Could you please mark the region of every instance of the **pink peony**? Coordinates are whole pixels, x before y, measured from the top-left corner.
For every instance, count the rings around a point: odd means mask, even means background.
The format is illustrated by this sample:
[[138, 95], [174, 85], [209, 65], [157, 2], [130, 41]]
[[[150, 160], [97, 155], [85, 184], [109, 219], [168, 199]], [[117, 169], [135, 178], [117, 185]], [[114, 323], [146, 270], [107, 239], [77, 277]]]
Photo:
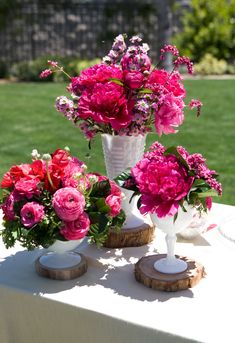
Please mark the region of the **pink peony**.
[[124, 74], [124, 82], [128, 87], [132, 89], [136, 89], [140, 88], [143, 84], [145, 79], [144, 75], [139, 71], [126, 71], [125, 69]]
[[163, 91], [164, 94], [171, 93], [176, 97], [180, 97], [183, 98], [186, 96], [186, 92], [184, 87], [182, 83], [180, 82], [182, 78], [180, 74], [177, 72], [172, 73], [174, 74], [170, 74], [167, 72], [168, 71], [155, 69], [150, 75], [146, 84], [146, 88], [149, 88], [158, 93], [161, 88], [161, 92]]
[[34, 202], [29, 202], [24, 205], [20, 211], [21, 221], [24, 226], [29, 229], [30, 228], [34, 225], [40, 222], [41, 222], [44, 217], [45, 213], [44, 212], [44, 206], [39, 204], [39, 203], [32, 201]]
[[155, 109], [155, 124], [156, 130], [159, 136], [161, 137], [162, 133], [168, 134], [172, 133], [176, 133], [175, 128], [182, 124], [184, 119], [184, 115], [183, 111], [184, 103], [182, 99], [176, 97], [171, 94], [167, 94], [163, 99], [161, 105]]
[[117, 66], [113, 65], [109, 66], [103, 63], [99, 64], [97, 64], [81, 72], [80, 76], [78, 77], [73, 77], [72, 80], [71, 87], [70, 87], [72, 92], [76, 94], [86, 89], [92, 90], [97, 83], [104, 83], [108, 82], [112, 78], [122, 80], [123, 75], [121, 69]]
[[75, 221], [65, 222], [64, 223], [60, 230], [60, 233], [68, 240], [76, 240], [81, 239], [86, 236], [87, 232], [89, 231], [90, 225], [90, 221], [88, 216], [85, 212], [81, 214]]
[[40, 182], [40, 180], [39, 179], [35, 177], [33, 178], [24, 177], [17, 181], [15, 185], [15, 189], [19, 195], [26, 197], [27, 199], [31, 199], [34, 195], [40, 195], [40, 190], [38, 186]]
[[157, 156], [149, 159], [145, 158], [136, 165], [132, 170], [132, 175], [134, 178], [142, 195], [141, 198], [141, 206], [140, 210], [142, 214], [148, 212], [155, 213], [155, 211], [160, 218], [168, 214], [173, 215], [177, 212], [178, 206], [178, 202], [186, 196], [193, 182], [194, 178], [187, 175], [187, 171], [184, 166], [180, 164], [180, 163], [174, 155], [168, 155], [166, 156]]
[[119, 130], [124, 127], [127, 127], [131, 121], [132, 118], [130, 113], [131, 111], [131, 103], [128, 103], [124, 93], [123, 87], [111, 82], [104, 84], [99, 83], [95, 85], [92, 92], [84, 91], [80, 99], [78, 111], [80, 118], [86, 119], [90, 117], [96, 122], [104, 124], [106, 123], [110, 123], [114, 130]]
[[68, 222], [76, 220], [79, 216], [83, 213], [85, 205], [85, 199], [83, 195], [79, 191], [72, 187], [66, 187], [64, 188], [58, 189], [55, 193], [53, 197], [52, 204], [54, 208], [56, 213], [61, 220]]

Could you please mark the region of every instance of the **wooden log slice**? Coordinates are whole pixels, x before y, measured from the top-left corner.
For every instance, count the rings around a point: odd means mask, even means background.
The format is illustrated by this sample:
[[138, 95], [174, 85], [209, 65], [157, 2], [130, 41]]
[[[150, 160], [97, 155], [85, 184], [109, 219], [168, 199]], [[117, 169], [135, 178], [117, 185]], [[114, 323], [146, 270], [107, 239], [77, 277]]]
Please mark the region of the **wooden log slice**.
[[40, 255], [35, 262], [35, 268], [37, 273], [41, 276], [57, 280], [70, 280], [79, 277], [85, 273], [86, 273], [88, 267], [87, 265], [87, 261], [84, 255], [82, 254], [77, 254], [81, 256], [81, 261], [77, 264], [71, 267], [63, 268], [53, 268], [47, 267], [40, 263]]
[[122, 229], [119, 231], [111, 230], [105, 243], [104, 244], [105, 247], [112, 248], [133, 247], [136, 247], [144, 245], [149, 243], [153, 240], [155, 228], [152, 225], [145, 223], [144, 224], [138, 227], [129, 229]]
[[167, 256], [164, 254], [159, 254], [143, 257], [136, 263], [135, 268], [135, 277], [137, 281], [143, 284], [148, 287], [155, 289], [169, 292], [183, 290], [193, 287], [205, 276], [205, 271], [203, 266], [199, 263], [186, 257], [176, 255], [176, 257], [180, 258], [188, 263], [188, 268], [183, 272], [175, 274], [167, 274], [156, 271], [153, 266], [156, 261]]

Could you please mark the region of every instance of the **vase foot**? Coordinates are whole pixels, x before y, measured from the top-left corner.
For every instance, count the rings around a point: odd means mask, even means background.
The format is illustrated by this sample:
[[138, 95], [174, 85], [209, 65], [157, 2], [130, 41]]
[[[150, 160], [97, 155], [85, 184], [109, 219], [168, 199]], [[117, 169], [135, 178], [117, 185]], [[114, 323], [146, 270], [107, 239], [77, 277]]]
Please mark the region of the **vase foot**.
[[194, 260], [188, 258], [184, 256], [180, 256], [180, 258], [187, 262], [188, 267], [186, 271], [180, 273], [174, 274], [167, 274], [156, 271], [154, 267], [153, 267], [155, 262], [165, 257], [165, 254], [154, 254], [156, 255], [144, 256], [138, 261], [135, 266], [135, 276], [136, 280], [144, 285], [153, 289], [169, 292], [173, 292], [187, 289], [193, 287], [198, 284], [200, 280], [204, 277], [205, 273], [204, 267], [199, 263]]
[[40, 257], [39, 260], [42, 266], [50, 268], [61, 268], [59, 269], [73, 267], [81, 262], [81, 257], [79, 254], [72, 252], [68, 252], [60, 254], [53, 252], [48, 252]]
[[134, 228], [127, 228], [129, 229], [122, 228], [120, 231], [110, 230], [107, 239], [104, 244], [105, 247], [109, 248], [113, 248], [134, 247], [141, 246], [149, 243], [153, 240], [155, 231], [155, 228], [151, 225], [145, 222], [144, 224]]
[[[60, 280], [68, 280], [73, 279], [82, 275], [87, 271], [87, 263], [86, 259], [84, 255], [73, 252], [69, 252], [65, 255], [68, 255], [67, 257], [64, 256], [64, 260], [62, 262], [62, 258], [58, 258], [54, 253], [47, 253], [39, 257], [35, 262], [35, 268], [37, 273], [41, 276], [53, 279]], [[64, 255], [66, 254], [59, 254]]]
[[180, 259], [176, 258], [171, 261], [170, 261], [166, 258], [162, 258], [154, 263], [154, 269], [156, 269], [156, 271], [167, 274], [175, 274], [183, 272], [188, 268], [188, 266], [186, 262]]

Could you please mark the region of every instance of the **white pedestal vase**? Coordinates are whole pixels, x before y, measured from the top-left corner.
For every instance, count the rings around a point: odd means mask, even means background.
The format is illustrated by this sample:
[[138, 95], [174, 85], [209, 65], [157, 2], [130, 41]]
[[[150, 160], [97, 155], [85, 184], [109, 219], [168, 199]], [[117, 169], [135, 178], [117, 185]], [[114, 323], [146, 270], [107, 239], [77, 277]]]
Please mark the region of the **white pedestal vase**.
[[[143, 157], [146, 140], [146, 136], [138, 135], [140, 136], [114, 136], [107, 134], [102, 134], [102, 143], [105, 163], [107, 174], [110, 179], [114, 179], [116, 177], [128, 168], [134, 167], [137, 162]], [[132, 199], [130, 204], [130, 199], [133, 193], [133, 192], [128, 190], [122, 189], [124, 196], [122, 203], [122, 208], [126, 214], [126, 220], [124, 224], [124, 228], [134, 228], [143, 224], [144, 220], [137, 208], [137, 199]]]
[[[126, 215], [126, 219], [121, 231], [116, 233], [115, 230], [111, 230], [105, 243], [105, 247], [116, 248], [136, 246], [140, 246], [151, 242], [154, 236], [154, 229], [147, 217], [143, 217], [138, 210], [137, 205], [138, 197], [133, 198], [131, 202], [129, 202], [134, 192], [121, 188], [123, 194], [122, 207]], [[107, 174], [110, 179], [114, 179], [116, 177], [128, 168], [134, 167], [139, 160], [143, 157], [146, 139], [146, 136], [140, 135], [136, 137], [132, 136], [114, 136], [107, 134], [102, 134], [102, 144]]]
[[189, 206], [185, 206], [188, 212], [184, 212], [181, 207], [179, 207], [178, 214], [176, 221], [174, 223], [174, 216], [168, 216], [160, 218], [155, 214], [150, 215], [152, 220], [156, 227], [163, 231], [166, 235], [167, 254], [166, 257], [162, 258], [154, 263], [154, 268], [158, 271], [162, 273], [170, 274], [181, 273], [187, 269], [187, 263], [180, 259], [175, 257], [174, 250], [176, 239], [176, 234], [187, 227], [191, 222], [196, 211], [196, 209]]
[[86, 272], [87, 268], [87, 263], [85, 257], [81, 254], [74, 251], [82, 242], [85, 238], [78, 240], [63, 241], [57, 240], [48, 248], [46, 253], [42, 255], [36, 260], [35, 264], [36, 270], [39, 275], [53, 279], [62, 280], [68, 280], [80, 276]]
[[156, 214], [151, 214], [151, 218], [154, 224], [166, 234], [167, 254], [156, 254], [142, 257], [135, 265], [135, 277], [137, 281], [148, 287], [158, 290], [172, 292], [183, 290], [193, 287], [204, 277], [205, 273], [204, 266], [193, 259], [181, 255], [176, 257], [174, 253], [174, 248], [176, 240], [176, 234], [188, 226], [191, 221], [196, 210], [187, 206], [187, 212], [183, 212], [179, 207], [178, 216], [174, 223], [174, 216], [167, 216], [163, 218], [159, 218]]

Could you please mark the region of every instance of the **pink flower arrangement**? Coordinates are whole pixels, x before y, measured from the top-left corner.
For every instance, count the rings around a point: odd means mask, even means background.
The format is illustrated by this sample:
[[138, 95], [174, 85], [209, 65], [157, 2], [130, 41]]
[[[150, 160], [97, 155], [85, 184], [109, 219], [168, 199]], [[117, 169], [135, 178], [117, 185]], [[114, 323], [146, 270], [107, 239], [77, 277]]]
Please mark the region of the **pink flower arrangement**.
[[155, 213], [160, 217], [164, 217], [167, 215], [177, 216], [179, 205], [184, 208], [185, 202], [195, 207], [200, 211], [206, 211], [211, 208], [212, 201], [211, 197], [223, 194], [221, 185], [217, 180], [217, 175], [215, 171], [211, 170], [207, 167], [205, 158], [200, 154], [190, 154], [181, 146], [175, 147], [171, 147], [167, 149], [157, 142], [150, 147], [150, 151], [146, 152], [141, 160], [131, 169], [130, 173], [124, 173], [116, 178], [120, 186], [134, 191], [136, 195], [140, 193], [139, 209], [142, 214], [151, 213]]
[[4, 175], [0, 185], [3, 190], [3, 196], [1, 208], [3, 212], [4, 226], [0, 233], [6, 246], [11, 248], [18, 239], [24, 247], [31, 249], [40, 245], [45, 246], [51, 245], [56, 239], [63, 240], [74, 240], [89, 236], [91, 241], [99, 244], [103, 244], [111, 227], [121, 228], [126, 216], [121, 209], [121, 192], [116, 184], [104, 176], [86, 172], [86, 167], [84, 163], [71, 155], [68, 149], [58, 149], [51, 154], [43, 154], [42, 159], [35, 149], [32, 154], [33, 162], [12, 166], [8, 172]]
[[[126, 46], [125, 35], [120, 35], [115, 38], [111, 51], [103, 58], [102, 62], [84, 70], [79, 76], [71, 77], [68, 88], [71, 98], [61, 96], [56, 99], [56, 109], [64, 114], [66, 118], [80, 127], [86, 138], [90, 140], [98, 133], [108, 133], [116, 135], [143, 135], [152, 130], [153, 123], [158, 135], [176, 133], [178, 128], [184, 122], [184, 114], [186, 91], [182, 82], [183, 79], [178, 70], [181, 64], [185, 64], [189, 73], [193, 74], [193, 64], [186, 56], [180, 56], [179, 52], [175, 46], [167, 45], [161, 49], [160, 61], [164, 60], [165, 53], [171, 53], [174, 59], [173, 64], [173, 70], [169, 72], [156, 66], [152, 68], [152, 62], [148, 55], [149, 47], [139, 36], [133, 36], [130, 40], [130, 45]], [[48, 61], [50, 68], [42, 72], [40, 77], [45, 77], [56, 71], [64, 72], [63, 68], [55, 61]], [[197, 115], [199, 115], [202, 104], [199, 100], [193, 100], [188, 108], [197, 108]]]

